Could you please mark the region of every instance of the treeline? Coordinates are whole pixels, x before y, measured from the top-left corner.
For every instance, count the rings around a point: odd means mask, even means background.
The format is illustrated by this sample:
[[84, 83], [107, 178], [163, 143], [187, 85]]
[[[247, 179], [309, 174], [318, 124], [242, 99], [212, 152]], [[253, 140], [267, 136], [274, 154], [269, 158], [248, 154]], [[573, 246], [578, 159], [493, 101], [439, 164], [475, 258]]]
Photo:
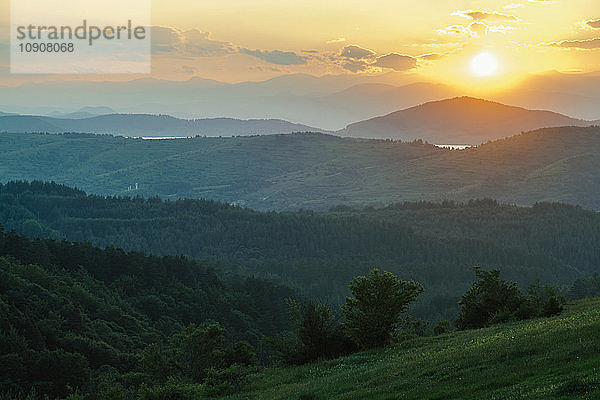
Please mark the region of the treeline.
[[218, 326], [220, 345], [230, 358], [250, 357], [248, 348], [256, 347], [259, 358], [265, 359], [266, 355], [261, 346], [262, 337], [286, 330], [288, 326], [286, 298], [297, 296], [293, 290], [256, 279], [233, 276], [219, 277], [214, 271], [215, 263], [195, 261], [184, 257], [160, 257], [125, 251], [112, 247], [102, 250], [91, 245], [49, 240], [30, 240], [13, 232], [5, 233], [0, 228], [0, 392], [8, 398], [24, 398], [29, 394], [48, 395], [52, 398], [68, 396], [75, 388], [97, 394], [94, 388], [131, 384], [127, 379], [136, 381], [143, 350], [151, 344], [168, 345], [174, 337], [189, 328], [190, 324]]
[[466, 204], [446, 203], [408, 203], [380, 209], [355, 210], [344, 206], [325, 213], [307, 211], [278, 213], [254, 211], [209, 200], [164, 201], [157, 198], [128, 198], [89, 196], [78, 190], [50, 183], [34, 182], [12, 182], [0, 186], [0, 219], [7, 227], [32, 237], [66, 238], [73, 241], [87, 241], [102, 247], [109, 245], [159, 255], [184, 254], [191, 257], [209, 258], [223, 262], [222, 268], [246, 276], [256, 276], [297, 289], [304, 295], [325, 303], [341, 305], [348, 293], [347, 283], [354, 277], [382, 265], [395, 274], [420, 282], [429, 289], [411, 311], [418, 317], [430, 320], [454, 319], [458, 311], [456, 304], [470, 283], [473, 265], [501, 269], [503, 275], [524, 287], [538, 279], [545, 283], [568, 285], [578, 278], [591, 275], [600, 263], [600, 220], [597, 213], [562, 204], [541, 204], [528, 208], [501, 205], [491, 200], [474, 201]]
[[351, 294], [340, 309], [341, 313], [334, 313], [329, 306], [310, 301], [302, 304], [292, 301], [290, 306], [293, 331], [267, 340], [268, 345], [274, 349], [276, 359], [285, 364], [303, 364], [320, 360], [334, 358], [357, 351], [383, 347], [415, 337], [444, 334], [454, 329], [462, 330], [483, 328], [502, 323], [542, 317], [550, 317], [560, 314], [566, 301], [552, 285], [531, 284], [526, 291], [520, 290], [515, 283], [501, 279], [499, 270], [495, 269], [487, 271], [475, 266], [476, 279], [472, 286], [461, 298], [459, 315], [453, 323], [446, 320], [441, 321], [431, 330], [426, 322], [403, 315], [408, 309], [410, 303], [415, 302], [425, 289], [418, 282], [402, 280], [388, 272], [375, 269], [367, 276], [360, 276], [353, 279], [349, 286]]

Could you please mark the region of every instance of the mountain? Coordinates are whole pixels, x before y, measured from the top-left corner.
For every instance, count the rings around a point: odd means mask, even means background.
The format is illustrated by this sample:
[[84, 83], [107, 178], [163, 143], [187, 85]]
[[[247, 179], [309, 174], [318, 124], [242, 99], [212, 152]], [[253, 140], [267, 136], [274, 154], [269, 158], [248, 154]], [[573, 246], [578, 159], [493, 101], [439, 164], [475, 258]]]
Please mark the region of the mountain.
[[600, 210], [597, 188], [600, 184], [600, 127], [563, 127], [542, 129], [461, 151], [442, 149], [432, 145], [339, 137], [321, 134], [272, 135], [251, 137], [214, 137], [155, 141], [106, 136], [76, 135], [0, 134], [0, 182], [15, 179], [56, 181], [78, 187], [92, 193], [104, 195], [160, 196], [164, 198], [209, 198], [263, 210], [324, 209], [341, 204], [359, 207], [417, 200], [468, 200], [474, 198], [490, 197], [506, 202], [527, 205], [540, 201], [560, 201]]
[[240, 120], [225, 118], [194, 120], [186, 120], [164, 115], [130, 114], [112, 114], [78, 118], [71, 117], [58, 118], [38, 116], [0, 116], [0, 130], [7, 132], [54, 133], [76, 132], [81, 133], [110, 134], [131, 137], [175, 137], [200, 135], [205, 136], [227, 136], [269, 134], [278, 134], [311, 131], [320, 133], [320, 129], [281, 120]]
[[57, 118], [77, 119], [81, 119], [90, 118], [95, 116], [102, 115], [117, 114], [116, 111], [108, 107], [101, 106], [97, 107], [93, 107], [85, 106], [74, 112], [68, 113], [53, 112], [49, 114], [50, 117]]
[[549, 111], [530, 110], [465, 96], [427, 103], [364, 121], [351, 124], [339, 133], [345, 136], [401, 140], [408, 141], [419, 139], [438, 144], [468, 144], [475, 145], [488, 141], [508, 137], [522, 132], [545, 127], [568, 126], [591, 126], [592, 122], [575, 119]]

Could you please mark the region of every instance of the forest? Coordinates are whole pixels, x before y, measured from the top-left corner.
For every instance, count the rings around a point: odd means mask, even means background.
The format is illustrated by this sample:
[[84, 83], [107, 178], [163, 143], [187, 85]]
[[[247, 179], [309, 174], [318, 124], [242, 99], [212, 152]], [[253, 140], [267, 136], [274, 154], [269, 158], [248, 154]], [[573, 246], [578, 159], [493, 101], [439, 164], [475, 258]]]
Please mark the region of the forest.
[[[448, 333], [453, 328], [444, 320], [431, 331], [423, 321], [407, 318], [403, 315], [425, 289], [420, 283], [400, 279], [390, 272], [375, 269], [367, 276], [355, 277], [349, 285], [351, 293], [339, 314], [328, 305], [306, 300], [290, 289], [257, 279], [228, 275], [224, 279], [214, 272], [215, 263], [197, 261], [182, 257], [157, 257], [110, 247], [103, 250], [90, 245], [47, 239], [31, 239], [0, 227], [0, 392], [3, 399], [149, 399], [195, 399], [217, 397], [246, 390], [255, 375], [272, 362], [282, 365], [302, 364], [344, 356], [361, 350], [378, 349], [401, 343], [412, 338]], [[522, 292], [515, 284], [500, 279], [500, 270], [482, 271], [476, 268], [477, 280], [459, 302], [461, 312], [455, 324], [457, 329], [479, 328], [538, 317], [550, 317], [562, 313], [564, 300], [551, 286], [531, 286], [528, 292]]]
[[433, 322], [457, 317], [457, 301], [471, 283], [473, 266], [501, 270], [503, 276], [524, 288], [538, 280], [565, 288], [578, 279], [590, 279], [600, 263], [600, 216], [595, 212], [559, 203], [540, 203], [530, 207], [504, 205], [492, 200], [476, 200], [465, 203], [444, 202], [436, 203], [423, 202], [394, 204], [384, 208], [365, 208], [337, 207], [326, 212], [303, 211], [291, 212], [260, 212], [209, 200], [189, 200], [167, 201], [156, 198], [95, 196], [63, 185], [39, 182], [11, 182], [0, 187], [0, 219], [6, 228], [28, 236], [89, 243], [101, 247], [110, 246], [162, 256], [177, 254], [210, 261], [218, 273], [258, 278], [291, 288], [306, 297], [335, 306], [341, 304], [349, 293], [347, 285], [350, 280], [375, 268], [381, 268], [408, 279], [422, 283], [426, 290], [411, 310], [415, 316]]

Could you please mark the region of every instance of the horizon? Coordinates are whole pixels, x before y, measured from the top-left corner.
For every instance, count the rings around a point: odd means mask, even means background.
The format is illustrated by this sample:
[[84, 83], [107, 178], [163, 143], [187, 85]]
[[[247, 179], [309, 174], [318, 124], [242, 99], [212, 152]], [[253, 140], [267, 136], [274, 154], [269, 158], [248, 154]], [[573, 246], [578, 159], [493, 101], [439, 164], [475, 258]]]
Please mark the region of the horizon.
[[[0, 6], [0, 85], [8, 86], [52, 80], [71, 81], [115, 81], [147, 77], [171, 81], [184, 81], [193, 78], [208, 79], [226, 83], [259, 82], [286, 75], [305, 74], [316, 77], [344, 75], [350, 77], [376, 77], [384, 83], [396, 86], [420, 81], [440, 83], [483, 95], [509, 90], [531, 75], [542, 75], [549, 71], [582, 76], [599, 72], [600, 58], [600, 10], [588, 1], [531, 0], [513, 1], [459, 1], [449, 5], [442, 1], [421, 5], [406, 1], [384, 2], [375, 8], [354, 5], [357, 9], [340, 2], [311, 2], [301, 5], [275, 4], [267, 0], [246, 3], [193, 2], [182, 0], [167, 2], [156, 0], [152, 3], [152, 73], [137, 75], [12, 75], [8, 73], [8, 32], [9, 0], [1, 0]], [[295, 26], [308, 27], [298, 31]]]

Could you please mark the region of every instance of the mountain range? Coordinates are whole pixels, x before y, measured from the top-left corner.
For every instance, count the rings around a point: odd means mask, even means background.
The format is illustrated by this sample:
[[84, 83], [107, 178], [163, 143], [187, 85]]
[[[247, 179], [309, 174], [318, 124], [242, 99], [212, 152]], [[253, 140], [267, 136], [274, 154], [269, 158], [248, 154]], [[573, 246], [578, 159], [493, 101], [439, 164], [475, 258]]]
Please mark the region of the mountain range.
[[[593, 126], [599, 121], [585, 121], [548, 111], [532, 110], [464, 96], [449, 99], [430, 102], [382, 116], [351, 124], [344, 129], [336, 132], [337, 135], [364, 138], [401, 140], [405, 141], [422, 140], [430, 143], [476, 145], [491, 140], [501, 139], [522, 132], [546, 127], [569, 126]], [[85, 107], [76, 112], [57, 117], [0, 114], [0, 130], [10, 132], [47, 133], [64, 133], [69, 132], [107, 134], [135, 137], [237, 136], [264, 134], [284, 134], [296, 132], [328, 132], [319, 128], [277, 120], [241, 120], [225, 118], [190, 120], [164, 115], [134, 114], [114, 114], [110, 108]], [[383, 89], [380, 85], [361, 88], [378, 92]]]
[[[0, 110], [13, 113], [55, 115], [77, 112], [83, 104], [94, 107], [107, 106], [119, 113], [165, 114], [184, 119], [199, 119], [225, 117], [240, 119], [281, 119], [332, 131], [340, 130], [352, 123], [383, 115], [431, 101], [465, 95], [481, 97], [483, 93], [428, 81], [420, 81], [418, 76], [388, 73], [379, 75], [326, 75], [321, 77], [299, 74], [287, 75], [259, 82], [226, 83], [208, 79], [194, 78], [187, 81], [170, 81], [148, 78], [120, 82], [116, 81], [97, 82], [83, 81], [52, 81], [0, 87]], [[549, 72], [526, 77], [517, 85], [503, 91], [485, 93], [487, 99], [526, 108], [550, 110], [584, 120], [600, 119], [600, 76], [596, 74], [567, 74]]]

